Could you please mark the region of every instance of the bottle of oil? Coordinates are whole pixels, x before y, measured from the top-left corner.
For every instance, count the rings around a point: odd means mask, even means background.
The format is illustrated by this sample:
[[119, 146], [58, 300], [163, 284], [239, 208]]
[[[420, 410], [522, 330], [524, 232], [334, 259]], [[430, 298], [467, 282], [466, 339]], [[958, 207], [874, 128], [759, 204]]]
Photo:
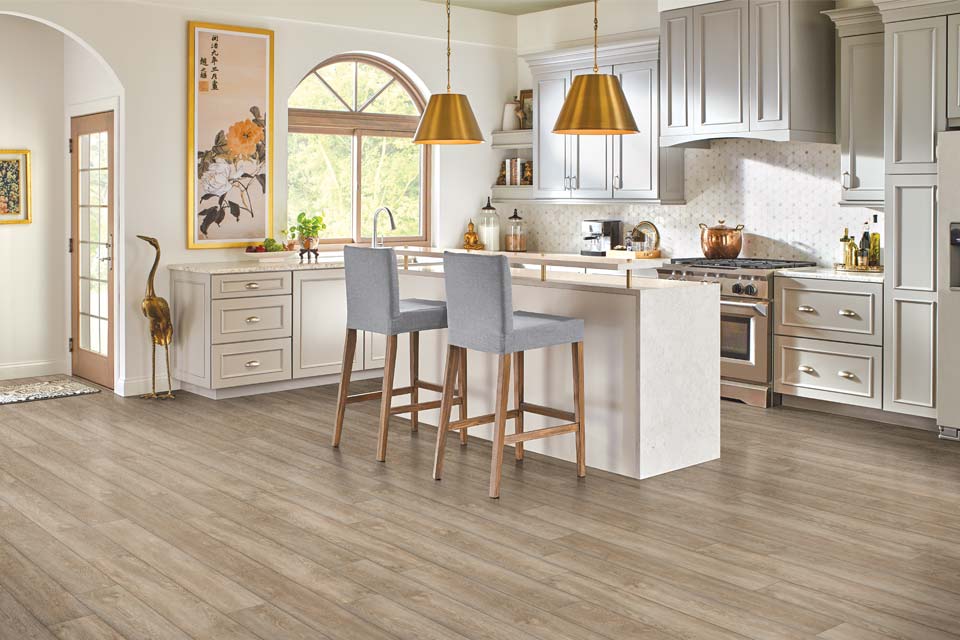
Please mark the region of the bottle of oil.
[[840, 258], [838, 262], [846, 267], [850, 267], [854, 265], [854, 257], [851, 244], [852, 240], [849, 233], [849, 228], [844, 228], [843, 235], [840, 240], [841, 244]]
[[[879, 232], [872, 232], [870, 239], [870, 251], [869, 262], [871, 266], [880, 266], [881, 262], [881, 236]], [[872, 217], [875, 225], [878, 221], [878, 217], [876, 214]]]
[[864, 229], [860, 240], [859, 247], [857, 266], [865, 267], [869, 265], [869, 260], [871, 241], [869, 221], [864, 222]]

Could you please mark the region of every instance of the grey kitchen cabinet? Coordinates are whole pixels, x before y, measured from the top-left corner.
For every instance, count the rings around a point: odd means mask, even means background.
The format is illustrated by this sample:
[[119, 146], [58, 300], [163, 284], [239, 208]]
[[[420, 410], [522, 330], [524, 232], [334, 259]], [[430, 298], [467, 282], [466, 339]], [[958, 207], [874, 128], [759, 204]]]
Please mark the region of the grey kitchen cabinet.
[[884, 146], [884, 113], [879, 107], [884, 102], [884, 36], [882, 32], [840, 38], [840, 96], [839, 139], [841, 155], [841, 203], [883, 206], [885, 177]]
[[551, 133], [563, 105], [570, 83], [570, 72], [566, 70], [546, 73], [535, 78], [533, 99], [534, 109], [533, 121], [534, 131], [534, 168], [535, 198], [570, 198], [570, 137]]
[[947, 117], [949, 127], [960, 127], [960, 75], [960, 26], [960, 15], [950, 15], [947, 19]]
[[937, 173], [936, 142], [937, 133], [946, 130], [946, 63], [947, 17], [936, 17], [888, 23], [885, 30], [885, 94], [884, 109], [886, 122], [885, 154], [887, 174], [933, 174]]
[[[341, 303], [346, 299], [344, 270], [330, 270], [300, 271], [293, 273], [293, 355], [292, 362], [294, 379], [322, 375], [337, 374], [341, 372], [346, 322], [346, 305]], [[357, 348], [352, 370], [364, 369], [363, 348]]]
[[748, 0], [725, 0], [727, 1], [698, 6], [693, 9], [693, 86], [694, 114], [693, 129], [696, 134], [743, 132], [749, 131], [748, 40]]
[[885, 225], [886, 239], [885, 255], [886, 259], [884, 321], [885, 410], [927, 417], [936, 417], [937, 258], [936, 253], [937, 213], [937, 175], [902, 175], [892, 174], [887, 176]]
[[693, 8], [672, 10], [661, 15], [660, 42], [660, 136], [684, 135], [693, 133], [694, 105], [691, 93], [694, 87], [691, 81], [693, 77]]
[[835, 35], [829, 19], [819, 13], [834, 6], [831, 0], [726, 0], [661, 13], [661, 146], [685, 145], [714, 138], [741, 137], [782, 141], [835, 142]]
[[534, 86], [534, 126], [533, 147], [534, 199], [584, 201], [656, 200], [663, 202], [683, 202], [683, 149], [659, 149], [660, 86], [657, 37], [600, 46], [599, 52], [600, 72], [617, 75], [638, 125], [639, 133], [625, 136], [570, 136], [553, 134], [552, 130], [573, 79], [579, 75], [593, 73], [593, 47], [524, 56], [531, 68]]

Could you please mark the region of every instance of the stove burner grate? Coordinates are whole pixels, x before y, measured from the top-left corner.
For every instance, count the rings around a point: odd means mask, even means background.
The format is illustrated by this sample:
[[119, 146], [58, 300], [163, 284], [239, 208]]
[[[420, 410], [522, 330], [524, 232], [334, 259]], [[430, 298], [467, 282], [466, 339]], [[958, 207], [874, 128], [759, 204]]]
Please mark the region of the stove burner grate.
[[757, 258], [719, 259], [695, 258], [676, 258], [671, 260], [671, 264], [718, 269], [750, 269], [769, 270], [815, 266], [816, 262]]

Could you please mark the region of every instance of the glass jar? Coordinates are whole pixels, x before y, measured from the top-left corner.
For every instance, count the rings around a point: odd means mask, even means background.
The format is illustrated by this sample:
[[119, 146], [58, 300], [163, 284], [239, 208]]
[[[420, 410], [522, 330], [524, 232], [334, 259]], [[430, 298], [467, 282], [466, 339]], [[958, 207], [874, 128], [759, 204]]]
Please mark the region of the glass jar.
[[479, 236], [480, 242], [484, 245], [484, 249], [488, 251], [500, 251], [500, 220], [496, 210], [492, 205], [489, 196], [487, 202], [481, 210], [481, 214], [478, 220], [478, 227], [477, 231]]
[[505, 247], [506, 251], [515, 252], [526, 252], [526, 235], [523, 220], [519, 215], [517, 209], [515, 209], [512, 216], [508, 217], [508, 225], [505, 237]]

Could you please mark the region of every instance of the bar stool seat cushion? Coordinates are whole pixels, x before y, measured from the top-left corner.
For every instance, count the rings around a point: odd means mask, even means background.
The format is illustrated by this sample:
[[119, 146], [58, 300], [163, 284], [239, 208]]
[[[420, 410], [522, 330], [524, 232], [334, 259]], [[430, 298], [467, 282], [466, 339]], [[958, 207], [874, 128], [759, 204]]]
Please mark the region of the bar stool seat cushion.
[[521, 311], [513, 312], [513, 329], [506, 337], [505, 352], [510, 353], [573, 343], [583, 341], [584, 337], [584, 323], [582, 319]]
[[447, 310], [445, 301], [410, 298], [412, 299], [400, 299], [399, 304], [399, 315], [391, 319], [389, 335], [393, 335], [417, 331], [443, 329], [447, 328]]

